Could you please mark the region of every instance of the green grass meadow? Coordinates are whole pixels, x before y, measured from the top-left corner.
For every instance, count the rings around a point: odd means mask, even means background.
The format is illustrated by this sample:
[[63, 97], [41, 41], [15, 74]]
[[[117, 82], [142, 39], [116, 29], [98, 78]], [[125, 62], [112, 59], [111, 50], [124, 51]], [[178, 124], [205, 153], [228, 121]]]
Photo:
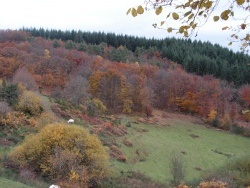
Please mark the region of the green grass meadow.
[[[132, 123], [131, 127], [126, 128], [128, 132], [125, 136], [115, 137], [116, 142], [127, 158], [127, 162], [119, 162], [113, 159], [111, 162], [114, 169], [114, 173], [117, 177], [122, 176], [128, 172], [140, 172], [150, 177], [155, 180], [165, 184], [169, 184], [171, 180], [170, 165], [170, 157], [174, 155], [182, 159], [185, 169], [185, 182], [194, 182], [203, 177], [201, 176], [210, 170], [215, 170], [221, 167], [235, 158], [236, 158], [250, 154], [249, 148], [250, 144], [250, 139], [245, 137], [233, 134], [228, 132], [182, 120], [175, 119], [171, 119], [167, 125], [162, 125], [138, 123]], [[15, 181], [13, 178], [8, 179], [8, 175], [4, 174], [5, 170], [2, 170], [0, 177], [0, 188], [28, 188], [29, 186]], [[8, 153], [11, 147], [0, 146], [0, 156], [2, 157]], [[132, 147], [125, 146], [123, 143], [124, 139], [130, 140], [133, 143]], [[43, 184], [38, 184], [33, 187], [43, 187]], [[4, 168], [2, 163], [0, 166], [0, 170]]]
[[0, 187], [3, 188], [32, 188], [28, 186], [19, 182], [15, 182], [15, 181], [4, 178], [0, 178]]
[[[126, 163], [118, 162], [117, 161], [113, 162], [116, 174], [119, 175], [121, 171], [125, 172], [130, 171], [138, 171], [147, 175], [154, 179], [163, 183], [167, 183], [171, 180], [170, 167], [170, 156], [175, 155], [181, 158], [184, 164], [186, 173], [186, 181], [192, 181], [202, 176], [206, 171], [218, 168], [231, 160], [231, 159], [249, 154], [250, 139], [222, 131], [196, 124], [180, 120], [172, 120], [170, 126], [164, 126], [140, 124], [134, 124], [129, 128], [129, 134], [125, 137], [133, 142], [133, 147], [128, 147], [122, 144], [121, 143], [121, 148], [127, 157], [128, 159]], [[143, 154], [139, 157], [136, 150]], [[142, 157], [145, 160], [141, 160]]]

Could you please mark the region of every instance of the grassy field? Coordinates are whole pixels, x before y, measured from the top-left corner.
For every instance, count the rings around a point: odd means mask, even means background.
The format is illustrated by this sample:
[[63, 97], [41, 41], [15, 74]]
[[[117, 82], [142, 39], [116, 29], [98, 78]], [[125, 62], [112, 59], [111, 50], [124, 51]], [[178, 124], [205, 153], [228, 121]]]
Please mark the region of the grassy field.
[[126, 155], [129, 160], [125, 163], [115, 161], [113, 164], [117, 175], [119, 175], [121, 171], [125, 172], [130, 171], [138, 171], [145, 174], [158, 181], [165, 183], [171, 179], [170, 170], [170, 161], [169, 163], [170, 156], [174, 154], [181, 158], [184, 164], [186, 171], [186, 180], [191, 181], [198, 178], [208, 170], [212, 170], [221, 166], [226, 162], [234, 158], [247, 154], [250, 143], [250, 139], [211, 128], [181, 120], [171, 120], [171, 123], [167, 126], [142, 124], [144, 123], [136, 124], [132, 124], [132, 127], [128, 129], [130, 133], [125, 137], [133, 142], [133, 147], [128, 147], [122, 144], [121, 145], [122, 150]]
[[32, 188], [28, 186], [19, 182], [17, 182], [4, 178], [0, 178], [0, 187], [3, 188]]
[[[119, 176], [127, 172], [132, 171], [142, 173], [157, 181], [168, 184], [171, 180], [170, 165], [170, 160], [171, 156], [175, 155], [182, 160], [185, 167], [185, 179], [188, 183], [199, 179], [206, 172], [220, 167], [231, 160], [235, 158], [249, 154], [250, 139], [224, 131], [194, 123], [189, 118], [191, 117], [177, 118], [162, 118], [158, 115], [153, 117], [161, 120], [155, 122], [157, 123], [144, 123], [137, 121], [138, 117], [135, 119], [131, 117], [125, 117], [126, 121], [122, 122], [123, 126], [129, 119], [132, 123], [131, 127], [127, 128], [128, 133], [124, 136], [117, 136], [114, 138], [120, 149], [123, 151], [127, 158], [126, 163], [112, 160], [112, 164], [116, 176]], [[16, 187], [21, 188], [27, 188], [28, 186], [6, 178], [6, 176], [0, 176], [0, 188], [14, 188]], [[0, 157], [7, 153], [11, 147], [5, 146], [0, 146]], [[132, 147], [125, 146], [123, 143], [125, 139], [132, 142]], [[37, 182], [38, 187], [44, 187], [41, 183]]]

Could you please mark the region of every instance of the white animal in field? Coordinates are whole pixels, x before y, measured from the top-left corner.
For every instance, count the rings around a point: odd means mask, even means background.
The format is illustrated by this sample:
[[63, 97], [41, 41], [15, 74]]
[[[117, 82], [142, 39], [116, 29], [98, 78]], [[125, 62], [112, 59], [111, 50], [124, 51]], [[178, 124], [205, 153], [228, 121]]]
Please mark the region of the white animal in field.
[[49, 188], [60, 188], [60, 186], [52, 184]]
[[68, 123], [74, 123], [74, 119], [70, 119], [69, 118]]

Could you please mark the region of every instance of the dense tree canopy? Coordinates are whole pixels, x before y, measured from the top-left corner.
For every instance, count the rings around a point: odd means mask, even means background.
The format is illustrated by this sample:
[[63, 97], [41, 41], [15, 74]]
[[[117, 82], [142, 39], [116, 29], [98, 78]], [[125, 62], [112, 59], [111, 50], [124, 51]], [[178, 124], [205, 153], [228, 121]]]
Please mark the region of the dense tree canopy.
[[[250, 65], [249, 67], [250, 58], [247, 54], [231, 51], [216, 44], [212, 44], [208, 42], [202, 42], [197, 40], [168, 38], [162, 39], [147, 39], [144, 37], [137, 37], [125, 35], [115, 35], [114, 33], [92, 32], [75, 31], [47, 30], [42, 28], [38, 29], [32, 28], [34, 29], [24, 29], [36, 37], [44, 37], [50, 39], [55, 39], [52, 44], [59, 43], [63, 45], [62, 41], [69, 42], [68, 40], [72, 40], [76, 44], [72, 44], [74, 49], [101, 56], [117, 62], [136, 61], [140, 63], [148, 62], [157, 66], [166, 67], [159, 58], [163, 57], [170, 61], [176, 62], [184, 67], [186, 71], [198, 74], [199, 75], [205, 75], [209, 74], [227, 81], [233, 82], [237, 85], [241, 85], [246, 83], [250, 83]], [[58, 68], [62, 74], [58, 74], [56, 79], [64, 81], [66, 66], [69, 71], [70, 66], [67, 62], [61, 63], [65, 54], [56, 44], [56, 48], [53, 53], [56, 53], [58, 57], [49, 59], [47, 62], [35, 67], [35, 72], [45, 72], [46, 67], [58, 64], [65, 67]], [[48, 73], [45, 75], [48, 79], [44, 83], [48, 85], [54, 85], [51, 81], [52, 75]], [[70, 56], [79, 64], [82, 59]], [[34, 46], [35, 44], [41, 41], [33, 40]], [[18, 61], [14, 61], [13, 68], [14, 70], [16, 63]], [[11, 58], [5, 58], [6, 61]]]
[[[249, 0], [235, 0], [229, 1], [215, 0], [178, 0], [145, 0], [142, 4], [136, 7], [130, 8], [127, 12], [127, 14], [131, 13], [135, 17], [149, 10], [154, 10], [156, 15], [163, 15], [164, 20], [159, 23], [153, 23], [153, 26], [157, 28], [162, 28], [166, 29], [170, 33], [176, 31], [176, 33], [180, 34], [186, 37], [188, 37], [193, 34], [197, 35], [198, 30], [206, 23], [210, 21], [223, 21], [222, 30], [231, 30], [232, 33], [231, 38], [230, 45], [234, 42], [240, 42], [242, 50], [246, 49], [249, 45], [250, 39], [249, 28]], [[168, 25], [169, 19], [176, 21], [174, 26]]]
[[[198, 41], [170, 39], [160, 40], [149, 40], [138, 38], [142, 46], [137, 46], [134, 52], [122, 46], [114, 47], [106, 43], [101, 42], [97, 44], [82, 42], [78, 43], [72, 40], [73, 48], [69, 49], [64, 41], [57, 39], [49, 40], [39, 37], [30, 37], [27, 41], [21, 41], [17, 40], [11, 43], [12, 48], [6, 48], [10, 45], [7, 41], [0, 44], [4, 50], [0, 50], [0, 55], [4, 60], [10, 57], [16, 60], [9, 64], [7, 71], [12, 70], [12, 63], [21, 62], [20, 66], [14, 74], [2, 74], [9, 79], [18, 77], [19, 71], [25, 67], [26, 73], [33, 77], [41, 92], [56, 97], [67, 100], [77, 105], [86, 105], [86, 111], [90, 115], [95, 115], [97, 110], [105, 109], [110, 112], [121, 113], [127, 113], [142, 112], [150, 115], [150, 108], [157, 108], [194, 114], [212, 121], [216, 118], [222, 122], [227, 122], [229, 116], [232, 120], [239, 119], [246, 121], [250, 120], [249, 114], [240, 114], [249, 110], [249, 87], [250, 75], [249, 56], [242, 53], [235, 53], [219, 46]], [[1, 90], [1, 99], [11, 105], [6, 94], [11, 93], [11, 96], [15, 96], [15, 90], [6, 90], [4, 84]], [[110, 58], [110, 54], [118, 54], [122, 51], [123, 60]], [[97, 37], [97, 33], [89, 34], [92, 38]], [[113, 35], [116, 40], [121, 42], [119, 36]], [[44, 54], [45, 48], [49, 53], [49, 57]], [[72, 36], [81, 36], [72, 31]], [[52, 31], [47, 31], [48, 35], [52, 35]], [[146, 46], [150, 42], [155, 42], [150, 46]], [[200, 75], [190, 74], [186, 70]], [[21, 81], [27, 83], [26, 78]], [[56, 40], [59, 45], [54, 45]], [[67, 117], [66, 113], [61, 117]], [[133, 45], [133, 40], [129, 44]], [[97, 107], [102, 105], [104, 108]]]

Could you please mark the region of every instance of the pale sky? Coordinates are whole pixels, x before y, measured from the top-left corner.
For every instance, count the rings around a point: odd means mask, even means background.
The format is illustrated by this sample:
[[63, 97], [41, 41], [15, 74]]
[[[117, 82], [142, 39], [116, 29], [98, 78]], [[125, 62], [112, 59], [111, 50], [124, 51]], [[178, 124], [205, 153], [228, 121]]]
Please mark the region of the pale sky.
[[[24, 27], [32, 27], [48, 29], [74, 30], [91, 31], [99, 31], [110, 32], [118, 34], [124, 34], [142, 37], [153, 38], [161, 38], [176, 36], [180, 38], [182, 37], [180, 35], [170, 34], [165, 30], [156, 29], [152, 27], [152, 23], [158, 23], [166, 17], [163, 12], [161, 16], [156, 16], [153, 11], [147, 12], [143, 15], [135, 18], [130, 15], [126, 15], [127, 10], [131, 7], [135, 7], [143, 3], [145, 0], [102, 0], [98, 1], [84, 0], [18, 0], [2, 0], [0, 7], [0, 29], [18, 29]], [[215, 25], [208, 24], [201, 29], [198, 35], [195, 39], [205, 41], [209, 41], [212, 43], [217, 43], [222, 46], [227, 47], [229, 35], [221, 30], [221, 23], [214, 24]], [[233, 49], [237, 49], [237, 45], [235, 45]], [[168, 25], [172, 25], [171, 21]]]

